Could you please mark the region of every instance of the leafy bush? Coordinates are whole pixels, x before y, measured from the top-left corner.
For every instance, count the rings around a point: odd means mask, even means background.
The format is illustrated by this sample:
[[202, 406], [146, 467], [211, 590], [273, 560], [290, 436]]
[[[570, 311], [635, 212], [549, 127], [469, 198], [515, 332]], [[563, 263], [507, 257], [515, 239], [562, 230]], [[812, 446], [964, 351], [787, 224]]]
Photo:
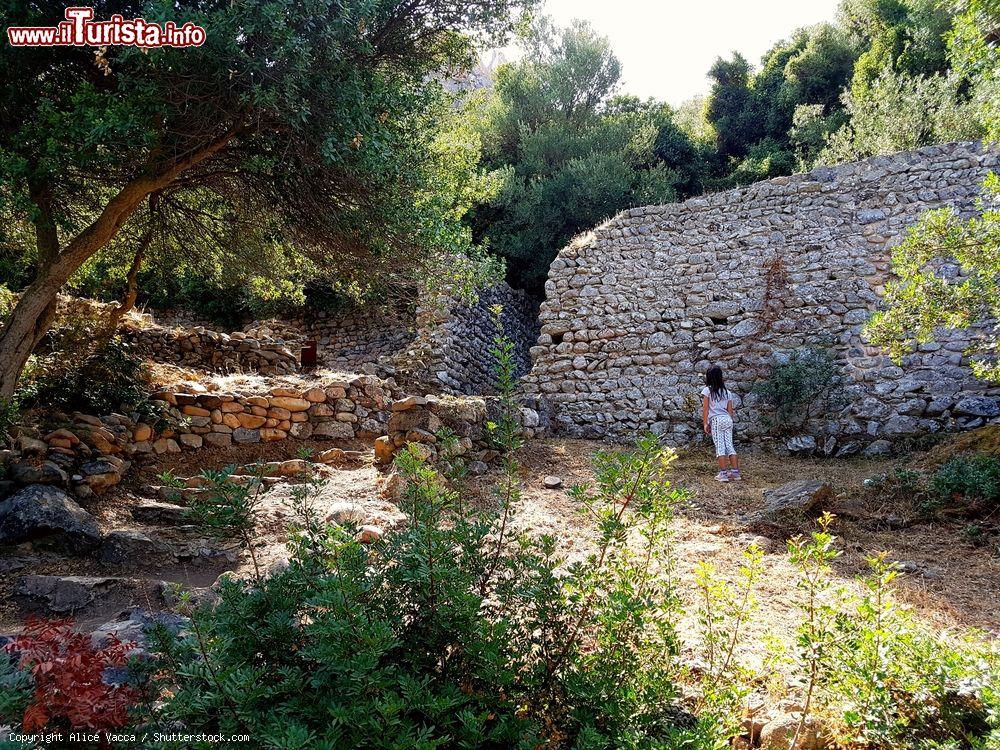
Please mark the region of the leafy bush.
[[759, 397], [765, 413], [763, 420], [768, 429], [778, 432], [800, 429], [811, 419], [834, 405], [842, 381], [834, 353], [826, 348], [806, 348], [794, 350], [786, 357], [773, 357], [769, 376], [752, 390]]
[[16, 656], [20, 674], [6, 679], [11, 689], [10, 695], [0, 703], [5, 712], [24, 708], [22, 717], [0, 714], [0, 719], [15, 722], [26, 732], [84, 729], [103, 731], [125, 726], [129, 720], [129, 710], [140, 700], [140, 692], [129, 684], [110, 684], [105, 681], [106, 669], [125, 666], [134, 644], [119, 641], [112, 635], [107, 646], [98, 649], [93, 645], [89, 634], [74, 631], [71, 620], [48, 620], [31, 618], [26, 623], [23, 631], [5, 646], [6, 653]]
[[644, 747], [681, 741], [675, 707], [676, 599], [670, 585], [667, 526], [682, 493], [670, 487], [663, 474], [673, 454], [646, 437], [633, 452], [599, 454], [595, 486], [575, 488], [574, 495], [597, 522], [598, 545], [586, 559], [564, 565], [552, 537], [528, 538], [512, 530], [513, 507], [494, 508], [491, 513], [454, 513], [460, 496], [411, 450], [401, 451], [396, 464], [408, 482], [403, 505], [409, 521], [370, 548], [359, 542], [352, 528], [322, 524], [310, 508], [307, 489], [298, 494], [301, 527], [293, 539], [294, 554], [288, 569], [264, 580], [224, 582], [216, 609], [195, 615], [192, 639], [170, 645], [170, 661], [180, 665], [162, 721], [181, 721], [190, 731], [239, 731], [267, 737], [277, 747], [331, 746], [344, 747]]
[[104, 414], [121, 409], [132, 409], [146, 400], [146, 369], [143, 359], [135, 352], [132, 344], [119, 336], [112, 337], [106, 344], [89, 354], [84, 353], [81, 360], [74, 360], [75, 349], [57, 332], [47, 343], [47, 352], [36, 358], [30, 366], [19, 396], [24, 406], [41, 406], [52, 409], [74, 409], [94, 414]]
[[841, 746], [886, 747], [994, 748], [1000, 739], [999, 659], [994, 647], [973, 635], [963, 638], [934, 633], [894, 596], [894, 582], [900, 573], [884, 552], [868, 558], [869, 574], [861, 579], [863, 589], [859, 595], [837, 584], [831, 566], [840, 553], [829, 527], [834, 518], [828, 514], [820, 519], [820, 531], [789, 541], [790, 558], [799, 571], [799, 607], [801, 615], [793, 664], [804, 693], [803, 711], [799, 729], [803, 729], [810, 713], [824, 714], [834, 721], [827, 727]]
[[984, 454], [973, 454], [954, 457], [941, 466], [931, 479], [931, 486], [934, 492], [941, 501], [959, 500], [972, 505], [984, 505], [988, 508], [994, 508], [1000, 501], [1000, 459]]

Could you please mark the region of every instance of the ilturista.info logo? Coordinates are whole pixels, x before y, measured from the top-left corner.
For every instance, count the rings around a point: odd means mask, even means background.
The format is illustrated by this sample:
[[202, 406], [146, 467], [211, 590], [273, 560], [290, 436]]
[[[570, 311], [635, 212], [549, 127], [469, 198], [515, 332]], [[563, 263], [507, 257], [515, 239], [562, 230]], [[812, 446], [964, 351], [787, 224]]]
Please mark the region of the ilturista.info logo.
[[93, 7], [67, 7], [65, 11], [65, 20], [54, 26], [12, 26], [7, 29], [8, 42], [13, 46], [28, 47], [55, 46], [136, 46], [145, 48], [201, 46], [205, 42], [206, 34], [205, 29], [188, 21], [179, 26], [170, 20], [162, 24], [149, 22], [142, 18], [126, 19], [117, 13], [105, 21], [93, 21], [95, 13]]

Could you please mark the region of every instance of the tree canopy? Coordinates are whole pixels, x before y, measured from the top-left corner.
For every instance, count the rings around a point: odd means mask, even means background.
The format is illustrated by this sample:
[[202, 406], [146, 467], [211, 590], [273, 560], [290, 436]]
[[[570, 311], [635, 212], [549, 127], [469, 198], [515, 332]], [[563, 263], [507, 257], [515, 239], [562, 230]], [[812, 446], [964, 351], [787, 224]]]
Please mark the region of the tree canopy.
[[[467, 62], [476, 42], [497, 42], [513, 25], [512, 13], [524, 5], [518, 0], [384, 0], [346, 5], [328, 0], [255, 0], [239, 3], [220, 0], [196, 3], [96, 2], [97, 18], [117, 13], [154, 21], [194, 22], [208, 30], [204, 46], [178, 49], [94, 48], [3, 48], [0, 55], [0, 205], [4, 243], [31, 257], [24, 267], [31, 280], [0, 334], [0, 397], [10, 397], [25, 360], [46, 329], [55, 294], [86, 261], [105, 248], [138, 243], [148, 230], [164, 246], [187, 253], [242, 252], [245, 256], [282, 247], [311, 260], [322, 273], [351, 274], [363, 258], [367, 272], [393, 258], [413, 258], [468, 242], [439, 179], [434, 144], [439, 72]], [[61, 9], [40, 2], [8, 2], [0, 13], [3, 25], [52, 25], [61, 20]]]

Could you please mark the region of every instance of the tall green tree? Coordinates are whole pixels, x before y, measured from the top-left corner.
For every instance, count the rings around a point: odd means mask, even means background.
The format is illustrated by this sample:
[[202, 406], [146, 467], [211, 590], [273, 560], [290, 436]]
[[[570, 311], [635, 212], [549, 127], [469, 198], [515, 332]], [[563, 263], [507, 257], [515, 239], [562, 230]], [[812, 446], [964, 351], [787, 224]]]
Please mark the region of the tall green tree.
[[[449, 216], [427, 214], [428, 155], [425, 116], [438, 91], [435, 72], [467, 62], [475, 41], [495, 43], [514, 26], [510, 14], [525, 4], [520, 0], [382, 0], [347, 4], [330, 0], [207, 0], [167, 3], [150, 0], [97, 0], [96, 18], [117, 14], [160, 22], [193, 22], [207, 29], [206, 44], [197, 48], [139, 50], [135, 48], [12, 48], [0, 48], [0, 215], [3, 246], [31, 238], [35, 273], [0, 332], [0, 398], [11, 397], [24, 364], [50, 324], [57, 292], [86, 261], [113, 242], [139, 242], [145, 231], [176, 232], [208, 243], [226, 238], [287, 242], [325, 268], [338, 271], [386, 257], [419, 258], [446, 233]], [[0, 25], [52, 25], [62, 20], [62, 6], [25, 0], [11, 0], [0, 7]]]
[[[574, 22], [566, 28], [557, 27], [544, 17], [534, 22], [524, 43], [527, 51], [523, 59], [497, 69], [492, 90], [471, 98], [467, 105], [468, 116], [477, 121], [483, 140], [483, 165], [501, 184], [494, 199], [477, 207], [471, 216], [475, 237], [508, 261], [509, 278], [517, 285], [539, 291], [555, 253], [574, 236], [629, 205], [673, 200], [684, 177], [665, 165], [655, 154], [660, 125], [670, 119], [670, 110], [664, 105], [615, 95], [621, 68], [607, 41], [584, 22]], [[675, 141], [687, 138], [681, 133]]]

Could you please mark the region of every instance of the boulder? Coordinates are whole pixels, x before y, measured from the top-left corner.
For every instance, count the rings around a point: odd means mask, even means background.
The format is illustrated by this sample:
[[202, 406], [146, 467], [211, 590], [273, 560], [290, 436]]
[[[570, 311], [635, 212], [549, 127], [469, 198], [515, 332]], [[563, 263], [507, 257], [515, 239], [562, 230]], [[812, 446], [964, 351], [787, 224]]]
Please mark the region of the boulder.
[[39, 466], [23, 461], [11, 463], [8, 468], [10, 478], [21, 484], [65, 484], [68, 480], [68, 476], [58, 465], [51, 461], [43, 461]]
[[1000, 416], [1000, 398], [995, 397], [977, 396], [962, 398], [954, 406], [953, 411], [958, 415], [988, 418], [992, 418]]
[[21, 490], [0, 503], [0, 544], [15, 544], [27, 541], [42, 541], [46, 544], [73, 553], [85, 552], [97, 546], [101, 540], [100, 530], [94, 517], [78, 505], [74, 499], [61, 489], [43, 485], [31, 485]]
[[821, 480], [805, 479], [800, 479], [763, 491], [764, 508], [757, 515], [758, 520], [779, 521], [784, 520], [807, 513], [820, 503], [832, 496], [832, 491], [829, 485]]
[[785, 444], [788, 451], [794, 454], [811, 454], [815, 452], [817, 448], [817, 442], [815, 437], [811, 435], [800, 435], [790, 438]]

